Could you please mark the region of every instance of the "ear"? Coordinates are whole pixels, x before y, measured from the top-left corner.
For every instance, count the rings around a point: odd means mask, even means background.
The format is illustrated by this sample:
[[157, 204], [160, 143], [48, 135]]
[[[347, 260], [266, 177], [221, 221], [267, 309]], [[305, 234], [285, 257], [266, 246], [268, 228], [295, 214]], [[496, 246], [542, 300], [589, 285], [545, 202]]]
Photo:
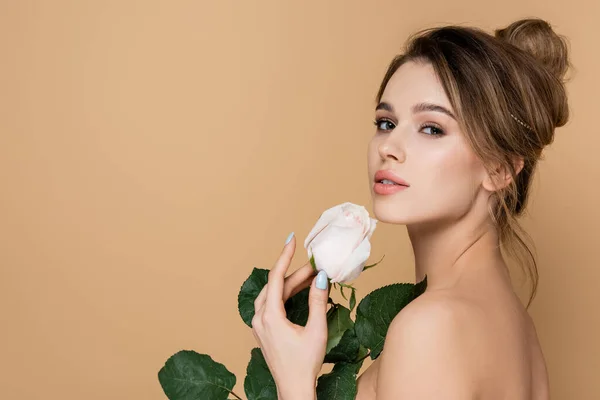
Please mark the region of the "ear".
[[[512, 179], [510, 172], [505, 167], [498, 163], [497, 163], [491, 173], [487, 173], [485, 178], [482, 184], [485, 189], [491, 192], [494, 192], [502, 189], [506, 187], [511, 183]], [[512, 158], [513, 162], [513, 166], [517, 175], [520, 173], [524, 165], [524, 161], [523, 157], [519, 156], [515, 156]]]

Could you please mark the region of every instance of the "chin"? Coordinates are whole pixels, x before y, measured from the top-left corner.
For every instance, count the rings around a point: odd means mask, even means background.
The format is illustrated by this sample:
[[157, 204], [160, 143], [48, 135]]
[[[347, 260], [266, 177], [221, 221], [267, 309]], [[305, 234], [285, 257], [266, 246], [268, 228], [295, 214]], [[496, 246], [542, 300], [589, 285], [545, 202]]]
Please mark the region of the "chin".
[[373, 198], [373, 213], [375, 218], [379, 221], [383, 223], [398, 224], [407, 225], [414, 222], [414, 216], [410, 215], [409, 211], [406, 206], [400, 201], [394, 201], [391, 196], [386, 196], [382, 198], [380, 195]]

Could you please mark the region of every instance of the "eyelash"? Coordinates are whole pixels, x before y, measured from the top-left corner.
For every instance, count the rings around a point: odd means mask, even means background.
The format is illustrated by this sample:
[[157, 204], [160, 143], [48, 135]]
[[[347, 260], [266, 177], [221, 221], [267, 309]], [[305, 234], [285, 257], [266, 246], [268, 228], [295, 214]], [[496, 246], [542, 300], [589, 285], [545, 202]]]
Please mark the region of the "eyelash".
[[[425, 134], [428, 136], [435, 137], [433, 138], [438, 138], [446, 134], [445, 133], [439, 126], [433, 124], [427, 123], [425, 123], [419, 127], [419, 130], [422, 130], [424, 128], [432, 128], [440, 132], [439, 133], [429, 134]], [[391, 124], [395, 124], [392, 121], [386, 118], [381, 118], [373, 121], [373, 123], [377, 128], [378, 131], [389, 131], [393, 129], [394, 128], [385, 130], [384, 129], [380, 129], [379, 126], [382, 122], [386, 122]]]

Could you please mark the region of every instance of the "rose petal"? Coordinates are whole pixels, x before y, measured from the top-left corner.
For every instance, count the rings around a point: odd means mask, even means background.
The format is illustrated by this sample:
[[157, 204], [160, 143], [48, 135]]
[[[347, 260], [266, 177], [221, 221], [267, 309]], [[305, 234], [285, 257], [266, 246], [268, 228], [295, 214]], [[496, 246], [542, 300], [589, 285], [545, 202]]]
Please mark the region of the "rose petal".
[[340, 279], [334, 282], [339, 282], [346, 283], [351, 281], [355, 279], [360, 275], [364, 268], [366, 262], [370, 255], [371, 247], [370, 241], [366, 239], [361, 242], [361, 243], [344, 263], [343, 271], [345, 272], [336, 278]]
[[360, 231], [355, 228], [342, 227], [334, 225], [329, 225], [311, 242], [310, 247], [318, 269], [324, 269], [330, 278], [337, 275], [339, 268], [343, 263], [353, 252], [362, 239]]
[[328, 225], [340, 214], [343, 212], [343, 206], [350, 203], [343, 203], [332, 207], [323, 212], [314, 226], [306, 238], [304, 242], [304, 248], [309, 250], [309, 259], [312, 254], [309, 249], [309, 245], [312, 240]]
[[378, 221], [371, 218], [365, 207], [348, 202], [344, 202], [323, 212], [319, 219], [305, 240], [304, 246], [308, 253], [309, 258], [314, 257], [317, 269], [326, 271], [332, 282], [344, 282], [352, 280], [360, 275], [369, 256], [371, 246], [369, 240], [375, 229]]
[[366, 238], [370, 239], [376, 227], [378, 220], [370, 218], [370, 225], [369, 230], [366, 236]]

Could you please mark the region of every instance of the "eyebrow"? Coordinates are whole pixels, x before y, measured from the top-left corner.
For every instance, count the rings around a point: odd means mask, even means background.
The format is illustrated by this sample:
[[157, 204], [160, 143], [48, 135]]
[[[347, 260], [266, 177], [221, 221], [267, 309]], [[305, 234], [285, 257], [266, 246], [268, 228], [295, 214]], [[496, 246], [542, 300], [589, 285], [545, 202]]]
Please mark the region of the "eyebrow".
[[[457, 120], [453, 113], [449, 110], [442, 106], [431, 103], [417, 103], [412, 107], [412, 111], [415, 115], [417, 113], [430, 111], [439, 112], [447, 115], [455, 120]], [[392, 105], [386, 102], [381, 102], [376, 106], [376, 110], [385, 110], [393, 113], [394, 109]]]

